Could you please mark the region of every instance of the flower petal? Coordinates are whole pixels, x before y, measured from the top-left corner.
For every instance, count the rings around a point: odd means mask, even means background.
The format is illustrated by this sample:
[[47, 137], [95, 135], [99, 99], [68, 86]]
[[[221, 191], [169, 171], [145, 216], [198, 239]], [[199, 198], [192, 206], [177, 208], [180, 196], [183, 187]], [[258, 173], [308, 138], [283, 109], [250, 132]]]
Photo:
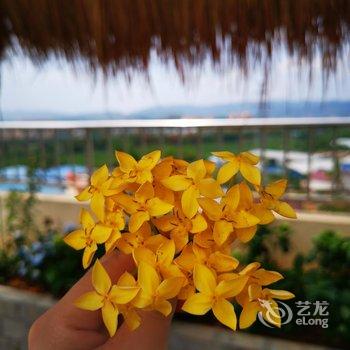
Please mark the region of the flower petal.
[[205, 212], [209, 218], [209, 219], [213, 221], [217, 221], [221, 219], [222, 215], [222, 206], [213, 199], [207, 198], [205, 198], [201, 197], [203, 198], [198, 198], [197, 200], [201, 207]]
[[104, 221], [105, 209], [105, 198], [102, 193], [96, 192], [92, 196], [90, 205], [92, 210], [100, 221]]
[[217, 286], [215, 290], [215, 294], [220, 296], [224, 298], [231, 298], [237, 295], [242, 291], [246, 284], [249, 278], [248, 276], [241, 276], [239, 277], [221, 281]]
[[230, 160], [235, 157], [235, 154], [231, 152], [227, 151], [218, 151], [214, 152], [210, 152], [215, 156], [225, 160]]
[[144, 292], [149, 295], [154, 295], [154, 294], [160, 283], [160, 279], [158, 274], [156, 270], [150, 265], [144, 262], [140, 262], [139, 266], [138, 267], [138, 283]]
[[286, 179], [282, 179], [271, 183], [266, 186], [265, 185], [264, 191], [271, 195], [276, 199], [278, 199], [285, 193], [287, 185], [287, 181]]
[[139, 262], [144, 262], [152, 266], [155, 266], [156, 264], [156, 257], [154, 253], [149, 249], [143, 246], [138, 246], [140, 247], [135, 248], [133, 252], [133, 256], [136, 263], [139, 264], [141, 263]]
[[252, 165], [254, 165], [258, 164], [259, 160], [259, 157], [250, 152], [246, 151], [247, 152], [242, 152], [238, 155], [244, 160], [244, 162], [248, 163]]
[[205, 197], [214, 199], [215, 198], [221, 197], [223, 194], [223, 192], [218, 182], [215, 180], [211, 178], [207, 178], [200, 180], [198, 183], [198, 187], [201, 194]]
[[129, 231], [131, 232], [135, 232], [139, 230], [144, 223], [150, 220], [150, 216], [149, 216], [148, 212], [142, 211], [138, 211], [130, 216], [129, 223]]
[[236, 234], [238, 238], [241, 242], [246, 243], [252, 239], [256, 233], [257, 231], [257, 227], [256, 225], [251, 227], [245, 228], [237, 228], [235, 231]]
[[166, 317], [172, 312], [172, 306], [170, 302], [166, 300], [158, 300], [154, 305], [154, 309], [158, 311]]
[[137, 312], [133, 309], [129, 309], [124, 312], [123, 311], [123, 316], [128, 327], [131, 331], [135, 330], [136, 329], [140, 326], [141, 322], [141, 318]]
[[216, 285], [216, 278], [214, 274], [207, 266], [200, 264], [196, 264], [193, 271], [193, 278], [194, 284], [196, 288], [198, 291], [208, 295], [212, 295], [215, 289]]
[[108, 274], [98, 259], [97, 259], [93, 267], [92, 272], [92, 283], [95, 289], [99, 294], [103, 295], [107, 294], [111, 287], [111, 280]]
[[245, 182], [241, 182], [238, 186], [239, 186], [240, 194], [240, 202], [239, 204], [240, 208], [247, 209], [247, 210], [251, 209], [254, 200], [253, 198], [253, 194], [249, 186]]
[[118, 309], [114, 307], [112, 303], [108, 301], [107, 300], [102, 308], [102, 318], [105, 325], [109, 333], [110, 337], [114, 336], [115, 333], [117, 329], [118, 319]]
[[189, 164], [187, 168], [187, 175], [188, 177], [193, 179], [193, 180], [197, 181], [204, 178], [205, 177], [207, 172], [203, 159], [200, 159]]
[[115, 154], [116, 157], [119, 163], [120, 168], [123, 172], [128, 173], [133, 169], [136, 167], [137, 163], [135, 159], [130, 155], [126, 153], [120, 151], [116, 151]]
[[94, 291], [90, 291], [82, 295], [76, 300], [75, 299], [74, 305], [81, 309], [92, 311], [94, 311], [100, 309], [103, 305], [103, 296], [100, 295]]
[[152, 171], [153, 176], [156, 181], [160, 181], [163, 179], [170, 177], [170, 176], [172, 172], [172, 163], [171, 159], [164, 159], [154, 167]]
[[90, 191], [90, 186], [89, 186], [84, 189], [76, 196], [74, 197], [79, 201], [87, 201], [92, 198], [92, 193]]
[[230, 302], [223, 298], [218, 298], [216, 302], [214, 304], [212, 309], [215, 316], [220, 322], [233, 330], [236, 330], [237, 322], [237, 320], [233, 305]]
[[240, 202], [240, 188], [238, 184], [237, 184], [233, 186], [227, 191], [225, 198], [224, 196], [224, 202], [230, 209], [231, 210], [236, 210]]
[[163, 280], [161, 283], [158, 287], [156, 291], [157, 295], [158, 296], [164, 299], [171, 299], [175, 297], [176, 297], [183, 285], [184, 279], [185, 278], [179, 277], [174, 277]]
[[212, 297], [201, 293], [196, 293], [189, 297], [185, 302], [182, 307], [182, 310], [191, 314], [196, 315], [203, 315], [207, 313], [210, 310], [212, 306]]
[[186, 217], [190, 219], [194, 217], [198, 211], [199, 207], [199, 205], [197, 199], [199, 196], [199, 192], [195, 186], [190, 186], [189, 188], [184, 191], [182, 195], [181, 200], [182, 209]]
[[82, 230], [76, 230], [66, 235], [63, 240], [64, 240], [65, 243], [71, 247], [77, 250], [81, 250], [81, 249], [85, 248], [86, 244], [86, 239], [85, 232]]
[[133, 300], [136, 296], [138, 293], [140, 289], [139, 287], [125, 287], [121, 286], [113, 285], [111, 290], [109, 294], [110, 300], [115, 304], [126, 304]]
[[246, 180], [255, 185], [259, 186], [261, 182], [261, 177], [260, 170], [256, 167], [246, 162], [241, 161], [240, 164], [240, 171], [242, 175]]
[[279, 272], [273, 271], [269, 271], [262, 268], [254, 272], [253, 272], [252, 276], [257, 279], [259, 280], [259, 284], [263, 286], [265, 286], [276, 282], [282, 279], [283, 279], [283, 277]]
[[139, 206], [139, 204], [134, 201], [133, 198], [125, 194], [118, 194], [113, 197], [113, 198], [117, 204], [119, 204], [122, 208], [126, 209], [125, 210], [128, 214], [132, 214], [136, 212], [138, 210]]
[[107, 180], [109, 176], [109, 172], [108, 168], [105, 164], [99, 168], [95, 171], [93, 173], [91, 176], [91, 185], [97, 188], [98, 188]]
[[248, 293], [250, 301], [256, 300], [260, 298], [262, 294], [262, 287], [260, 285], [253, 283], [248, 286]]
[[91, 215], [86, 209], [82, 208], [80, 212], [80, 222], [83, 228], [89, 228], [95, 225], [95, 222]]
[[138, 163], [139, 168], [144, 169], [146, 169], [150, 170], [154, 168], [158, 162], [161, 156], [161, 151], [159, 150], [155, 150], [143, 156]]
[[204, 164], [206, 168], [207, 175], [212, 175], [216, 168], [216, 166], [215, 162], [213, 162], [208, 160], [204, 160]]
[[248, 302], [244, 304], [243, 309], [240, 315], [239, 322], [239, 327], [242, 329], [247, 328], [253, 324], [256, 321], [257, 315], [260, 310], [259, 304], [256, 302]]
[[136, 281], [134, 276], [128, 272], [124, 272], [119, 278], [117, 282], [117, 285], [123, 287], [135, 287], [136, 285]]
[[229, 255], [224, 254], [218, 251], [216, 251], [209, 256], [209, 262], [212, 267], [218, 272], [227, 272], [236, 269], [239, 263], [237, 259]]
[[239, 161], [235, 158], [234, 157], [231, 161], [227, 162], [223, 165], [221, 167], [218, 172], [217, 179], [218, 183], [222, 184], [227, 182], [228, 181], [238, 172], [239, 168]]
[[288, 203], [284, 202], [278, 202], [274, 209], [277, 213], [285, 217], [289, 218], [293, 218], [293, 219], [297, 218], [296, 214], [294, 210]]
[[275, 217], [272, 212], [272, 211], [266, 208], [265, 207], [263, 204], [259, 203], [260, 204], [256, 204], [252, 207], [251, 214], [255, 216], [260, 220], [259, 224], [264, 225], [266, 225], [274, 221]]
[[191, 221], [192, 227], [190, 231], [192, 233], [196, 233], [201, 232], [207, 229], [208, 225], [205, 219], [201, 214], [197, 214]]
[[245, 268], [238, 273], [241, 275], [249, 275], [255, 271], [260, 267], [260, 263], [256, 262], [255, 262], [248, 264]]
[[159, 263], [160, 263], [164, 266], [167, 266], [171, 264], [174, 258], [175, 252], [175, 245], [174, 241], [167, 239], [159, 246], [159, 247], [156, 252], [157, 259]]
[[233, 227], [232, 223], [225, 220], [215, 221], [213, 232], [213, 236], [216, 243], [220, 246], [227, 240], [229, 236], [233, 231]]
[[165, 187], [170, 189], [174, 191], [183, 191], [187, 189], [192, 183], [192, 181], [184, 176], [182, 175], [175, 175], [164, 179], [161, 182]]
[[234, 227], [237, 228], [245, 228], [257, 225], [260, 221], [260, 220], [249, 212], [244, 210], [240, 210], [235, 216], [235, 222]]
[[91, 233], [91, 237], [95, 242], [99, 244], [104, 243], [107, 241], [112, 232], [112, 228], [101, 224], [97, 224], [93, 229]]
[[86, 247], [83, 254], [82, 261], [84, 269], [88, 268], [90, 265], [92, 261], [94, 255], [97, 249], [97, 245], [95, 244], [90, 245], [92, 246], [86, 246]]
[[168, 213], [172, 210], [174, 206], [171, 204], [161, 200], [160, 199], [155, 197], [147, 201], [147, 206], [149, 214], [154, 217], [164, 215]]
[[149, 199], [153, 198], [154, 196], [154, 190], [152, 184], [149, 182], [145, 182], [145, 183], [141, 185], [137, 191], [135, 193], [135, 199], [140, 203], [144, 203]]
[[288, 291], [282, 290], [278, 290], [268, 289], [268, 292], [271, 297], [274, 298], [282, 300], [286, 300], [294, 298], [295, 296], [294, 294]]

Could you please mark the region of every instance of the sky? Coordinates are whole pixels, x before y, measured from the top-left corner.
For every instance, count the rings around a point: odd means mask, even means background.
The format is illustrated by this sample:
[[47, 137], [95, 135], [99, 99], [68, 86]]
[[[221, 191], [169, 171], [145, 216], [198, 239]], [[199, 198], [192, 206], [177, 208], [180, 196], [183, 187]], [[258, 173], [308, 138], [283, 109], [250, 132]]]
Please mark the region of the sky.
[[[92, 113], [96, 112], [103, 113], [110, 112], [129, 113], [157, 106], [192, 105], [216, 105], [240, 102], [256, 102], [260, 100], [260, 90], [263, 74], [260, 68], [253, 69], [247, 79], [243, 77], [237, 68], [233, 67], [223, 72], [218, 72], [210, 66], [208, 62], [200, 69], [191, 70], [187, 72], [187, 83], [183, 85], [174, 67], [162, 65], [156, 57], [152, 57], [149, 73], [149, 81], [141, 74], [135, 73], [130, 83], [126, 82], [122, 76], [105, 80], [100, 76], [94, 79], [91, 74], [81, 68], [74, 70], [68, 63], [52, 59], [43, 65], [35, 65], [28, 59], [18, 55], [2, 63], [1, 70], [1, 85], [0, 100], [1, 110], [5, 113], [9, 111], [38, 112], [49, 112], [67, 114]], [[313, 64], [313, 83], [309, 85], [307, 69], [299, 69], [296, 63], [282, 51], [273, 61], [273, 69], [270, 74], [268, 100], [350, 100], [350, 81], [349, 66], [342, 64], [338, 74], [329, 80], [326, 92], [323, 88], [320, 60], [316, 59]]]

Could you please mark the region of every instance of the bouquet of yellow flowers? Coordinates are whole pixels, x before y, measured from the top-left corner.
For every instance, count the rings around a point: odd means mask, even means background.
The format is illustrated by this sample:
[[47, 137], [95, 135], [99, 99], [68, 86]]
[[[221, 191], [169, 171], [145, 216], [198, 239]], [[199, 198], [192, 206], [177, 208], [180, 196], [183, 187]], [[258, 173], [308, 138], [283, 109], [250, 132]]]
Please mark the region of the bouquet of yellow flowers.
[[[290, 299], [294, 295], [288, 291], [270, 289], [265, 287], [283, 278], [280, 273], [263, 269], [258, 262], [253, 262], [243, 268], [239, 268], [239, 261], [231, 255], [234, 242], [248, 243], [254, 236], [258, 225], [266, 225], [274, 220], [274, 212], [289, 218], [296, 218], [295, 213], [291, 206], [280, 199], [286, 190], [287, 180], [280, 180], [263, 187], [261, 183], [261, 175], [258, 166], [259, 158], [248, 151], [237, 155], [226, 151], [212, 153], [224, 162], [217, 172], [214, 162], [201, 159], [191, 163], [171, 157], [161, 158], [161, 152], [157, 150], [143, 156], [138, 162], [128, 153], [116, 151], [116, 157], [119, 165], [110, 173], [105, 164], [92, 174], [89, 185], [76, 198], [80, 201], [90, 201], [90, 207], [96, 219], [84, 208], [80, 216], [81, 228], [68, 234], [64, 239], [67, 244], [77, 250], [84, 250], [82, 260], [83, 268], [89, 268], [99, 244], [103, 244], [107, 253], [116, 249], [126, 254], [132, 254], [136, 266], [135, 273], [124, 272], [115, 285], [97, 258], [92, 269], [92, 283], [94, 290], [83, 295], [75, 302], [77, 307], [93, 311], [101, 309], [103, 321], [111, 337], [115, 334], [120, 313], [131, 330], [136, 329], [140, 324], [139, 310], [156, 310], [166, 316], [172, 312], [173, 306], [172, 299], [177, 299], [183, 311], [196, 315], [202, 315], [211, 310], [219, 321], [235, 331], [237, 327], [237, 317], [232, 302], [236, 301], [243, 308], [239, 318], [239, 328], [245, 328], [254, 323], [259, 312], [269, 322], [278, 327], [281, 322], [276, 299]], [[233, 179], [237, 173], [241, 174], [243, 181], [232, 185]], [[266, 302], [274, 312], [267, 314]]]

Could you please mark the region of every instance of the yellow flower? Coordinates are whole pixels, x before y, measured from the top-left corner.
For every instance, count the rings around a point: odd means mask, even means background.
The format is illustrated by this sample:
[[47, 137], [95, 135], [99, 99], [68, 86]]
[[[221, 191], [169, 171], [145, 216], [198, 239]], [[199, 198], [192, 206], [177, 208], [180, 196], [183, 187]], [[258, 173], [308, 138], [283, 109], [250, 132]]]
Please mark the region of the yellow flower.
[[182, 277], [183, 275], [178, 267], [173, 262], [175, 254], [175, 245], [173, 241], [168, 239], [161, 235], [154, 235], [148, 241], [148, 247], [140, 246], [133, 251], [134, 259], [138, 266], [141, 262], [145, 262], [151, 266], [159, 272], [164, 278], [175, 277]]
[[236, 329], [237, 320], [233, 305], [227, 300], [237, 295], [245, 286], [247, 279], [248, 278], [243, 276], [229, 281], [220, 281], [218, 284], [215, 274], [207, 267], [199, 264], [195, 266], [193, 276], [195, 288], [199, 291], [187, 299], [182, 308], [186, 312], [196, 315], [202, 315], [206, 313], [211, 309], [218, 320], [225, 325], [234, 330]]
[[255, 166], [259, 161], [260, 158], [249, 152], [243, 152], [237, 155], [227, 151], [222, 151], [220, 152], [212, 152], [212, 154], [226, 161], [226, 163], [219, 169], [217, 177], [218, 182], [221, 184], [225, 183], [231, 179], [235, 175], [240, 171], [242, 175], [246, 180], [255, 185], [260, 185], [261, 177], [260, 170]]
[[264, 207], [281, 215], [290, 218], [296, 218], [296, 214], [293, 208], [287, 203], [279, 200], [285, 192], [287, 185], [287, 180], [279, 180], [270, 184], [265, 187], [258, 188], [259, 192], [261, 196], [261, 201]]
[[193, 162], [188, 165], [186, 175], [174, 175], [162, 180], [162, 184], [166, 187], [174, 191], [183, 191], [181, 198], [181, 205], [184, 213], [190, 220], [198, 213], [199, 206], [197, 199], [201, 196], [214, 199], [224, 195], [221, 188], [217, 181], [209, 177], [207, 177], [208, 171], [203, 160], [199, 160], [194, 162]]
[[282, 326], [281, 325], [281, 318], [277, 302], [273, 298], [282, 300], [286, 300], [294, 298], [294, 294], [287, 291], [281, 290], [274, 290], [266, 288], [262, 289], [261, 285], [256, 284], [252, 284], [248, 286], [248, 290], [249, 300], [242, 305], [243, 309], [240, 316], [239, 323], [240, 328], [246, 328], [255, 322], [258, 312], [261, 312], [264, 319], [268, 322], [278, 327]]
[[152, 236], [152, 233], [151, 228], [148, 222], [145, 222], [137, 231], [133, 232], [126, 232], [122, 234], [121, 238], [117, 241], [116, 246], [117, 246], [119, 250], [126, 254], [132, 254], [135, 248], [145, 245], [147, 248], [147, 243], [148, 239]]
[[194, 268], [197, 264], [205, 265], [219, 273], [228, 272], [236, 269], [239, 263], [238, 260], [230, 255], [228, 255], [216, 250], [212, 251], [209, 249], [205, 249], [195, 244], [189, 243], [191, 244], [186, 245], [179, 256], [175, 259], [175, 263], [183, 270], [188, 272], [192, 272]]
[[103, 165], [92, 174], [90, 181], [90, 185], [84, 189], [81, 193], [76, 196], [76, 199], [80, 201], [86, 201], [91, 200], [91, 208], [98, 218], [103, 221], [104, 217], [105, 197], [121, 192], [123, 189], [122, 187], [112, 188], [111, 187], [113, 179], [109, 177], [109, 172], [107, 166]]
[[[135, 309], [135, 306], [133, 302], [136, 299], [134, 299], [129, 302], [125, 304], [118, 304], [118, 308], [130, 330], [134, 330], [139, 327], [141, 322], [141, 318]], [[124, 272], [122, 276], [118, 279], [117, 286], [121, 288], [126, 287], [126, 288], [131, 287], [139, 287], [136, 280], [135, 280], [134, 276], [127, 272]]]
[[121, 236], [121, 232], [125, 227], [125, 215], [123, 209], [116, 204], [112, 197], [107, 197], [105, 204], [105, 213], [103, 222], [104, 226], [110, 227], [112, 230], [110, 235], [108, 239], [105, 243], [105, 248], [106, 252], [113, 250], [116, 246], [117, 242]]
[[155, 269], [150, 265], [144, 262], [140, 262], [138, 266], [138, 283], [141, 288], [141, 290], [134, 302], [135, 306], [142, 308], [148, 307], [150, 309], [157, 310], [165, 316], [168, 316], [172, 310], [172, 305], [168, 300], [176, 297], [180, 290], [183, 284], [183, 277], [172, 277], [161, 281], [160, 277]]
[[153, 217], [157, 217], [166, 214], [172, 210], [173, 205], [163, 201], [158, 198], [154, 196], [154, 190], [152, 184], [149, 182], [144, 182], [135, 193], [133, 197], [131, 197], [125, 194], [120, 194], [115, 196], [118, 203], [131, 215], [129, 221], [129, 232], [135, 232], [141, 227], [144, 222], [149, 221]]
[[86, 269], [90, 264], [93, 258], [94, 254], [97, 249], [97, 244], [105, 243], [108, 239], [112, 232], [112, 228], [97, 222], [97, 225], [87, 210], [83, 209], [82, 208], [80, 216], [80, 221], [82, 228], [74, 231], [70, 233], [64, 238], [64, 242], [73, 248], [77, 250], [84, 249], [83, 258], [82, 257], [83, 267]]
[[[202, 208], [211, 220], [214, 221], [213, 236], [216, 243], [220, 246], [224, 244], [232, 233], [237, 229], [237, 236], [243, 240], [247, 236], [247, 232], [251, 232], [255, 233], [256, 227], [260, 220], [244, 208], [240, 203], [245, 201], [245, 198], [241, 198], [239, 188], [237, 185], [231, 188], [222, 199], [220, 203], [217, 203], [216, 201], [209, 198], [199, 198], [198, 200]], [[250, 240], [251, 235], [248, 236]]]
[[226, 274], [225, 279], [235, 278], [238, 276], [244, 276], [248, 277], [248, 281], [246, 286], [236, 297], [237, 302], [241, 305], [246, 304], [249, 300], [248, 285], [256, 284], [262, 286], [267, 286], [280, 280], [284, 277], [278, 272], [274, 271], [270, 271], [260, 268], [260, 263], [254, 262], [249, 264], [242, 270], [237, 274]]
[[93, 311], [101, 309], [103, 321], [111, 337], [116, 333], [118, 317], [119, 312], [118, 307], [119, 304], [123, 305], [128, 303], [135, 298], [140, 289], [140, 288], [136, 286], [112, 285], [111, 281], [107, 273], [99, 261], [97, 259], [92, 270], [92, 284], [95, 290], [93, 291], [85, 293], [76, 300], [75, 305], [81, 309]]
[[[85, 269], [90, 265], [99, 244], [104, 244], [107, 253], [115, 249], [132, 255], [137, 267], [137, 278], [125, 271], [114, 286], [98, 259], [92, 270], [92, 282], [94, 290], [81, 296], [76, 302], [77, 306], [87, 310], [101, 310], [103, 321], [111, 336], [116, 332], [119, 313], [131, 331], [138, 328], [141, 322], [140, 311], [156, 310], [168, 317], [172, 310], [171, 299], [177, 298], [184, 302], [182, 309], [192, 314], [201, 315], [211, 310], [219, 321], [234, 330], [237, 326], [237, 319], [232, 300], [241, 305], [243, 310], [240, 316], [240, 328], [246, 328], [254, 322], [259, 311], [269, 323], [280, 326], [280, 314], [275, 299], [288, 299], [293, 297], [292, 293], [265, 288], [283, 277], [280, 273], [263, 269], [257, 261], [238, 270], [239, 261], [232, 256], [232, 246], [238, 240], [245, 243], [252, 239], [257, 231], [258, 224], [267, 225], [275, 219], [274, 212], [291, 218], [296, 216], [294, 210], [286, 203], [280, 200], [286, 189], [286, 180], [277, 181], [264, 187], [260, 185], [261, 175], [257, 165], [259, 158], [247, 151], [236, 155], [230, 152], [213, 152], [225, 162], [214, 178], [216, 168], [215, 163], [201, 159], [191, 163], [171, 157], [160, 159], [161, 152], [157, 150], [146, 155], [137, 161], [131, 155], [119, 151], [115, 153], [119, 164], [110, 175], [106, 164], [91, 175], [90, 185], [77, 196], [78, 201], [91, 200], [90, 207], [97, 217], [96, 222], [84, 208], [81, 212], [81, 228], [68, 234], [63, 240], [74, 249], [84, 250], [82, 261]], [[234, 177], [239, 171], [246, 181], [231, 186], [220, 187]], [[258, 193], [260, 197], [255, 199], [253, 190]]]
[[118, 151], [114, 152], [119, 163], [119, 167], [113, 171], [113, 176], [122, 180], [129, 183], [134, 183], [143, 184], [146, 182], [153, 182], [152, 170], [156, 165], [160, 158], [161, 154], [160, 150], [156, 150], [143, 156], [138, 162], [130, 155], [126, 153]]
[[177, 252], [181, 251], [188, 242], [190, 233], [194, 234], [206, 230], [207, 226], [207, 222], [201, 214], [197, 214], [191, 219], [189, 219], [185, 216], [180, 208], [174, 209], [174, 214], [161, 217], [153, 220], [154, 225], [161, 231], [170, 233], [170, 238], [174, 241]]

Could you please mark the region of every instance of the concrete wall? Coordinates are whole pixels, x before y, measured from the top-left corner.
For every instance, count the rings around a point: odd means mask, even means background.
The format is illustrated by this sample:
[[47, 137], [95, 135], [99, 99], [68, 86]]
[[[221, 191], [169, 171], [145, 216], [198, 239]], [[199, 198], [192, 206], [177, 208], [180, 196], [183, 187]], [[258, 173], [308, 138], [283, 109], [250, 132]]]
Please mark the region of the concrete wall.
[[[225, 350], [229, 349], [244, 350], [278, 350], [282, 349], [289, 350], [330, 350], [330, 348], [299, 343], [272, 338], [248, 334], [241, 332], [234, 332], [216, 327], [203, 325], [174, 322], [172, 326], [169, 344], [169, 350]], [[14, 289], [10, 287], [0, 286], [0, 350], [27, 350], [27, 338], [30, 326], [38, 316], [45, 312], [55, 301], [50, 297], [31, 293]]]
[[54, 303], [53, 299], [47, 296], [33, 294], [28, 292], [21, 291], [10, 287], [0, 286], [0, 350], [27, 350], [27, 340], [28, 332], [32, 323]]
[[[350, 214], [345, 214], [314, 212], [298, 212], [298, 219], [294, 220], [288, 220], [279, 216], [273, 225], [279, 225], [286, 222], [291, 228], [293, 232], [291, 239], [292, 248], [291, 253], [280, 256], [276, 255], [277, 260], [285, 267], [290, 266], [295, 256], [298, 252], [305, 252], [309, 251], [312, 245], [312, 241], [313, 237], [323, 231], [328, 229], [336, 231], [345, 236], [350, 236]], [[78, 224], [79, 213], [80, 209], [83, 205], [71, 197], [64, 195], [52, 195], [38, 194], [38, 203], [35, 209], [35, 215], [38, 223], [42, 224], [45, 218], [50, 217], [54, 222], [56, 227], [61, 230], [70, 225]], [[3, 218], [5, 214], [4, 209], [4, 199], [6, 194], [0, 192], [0, 208]]]

